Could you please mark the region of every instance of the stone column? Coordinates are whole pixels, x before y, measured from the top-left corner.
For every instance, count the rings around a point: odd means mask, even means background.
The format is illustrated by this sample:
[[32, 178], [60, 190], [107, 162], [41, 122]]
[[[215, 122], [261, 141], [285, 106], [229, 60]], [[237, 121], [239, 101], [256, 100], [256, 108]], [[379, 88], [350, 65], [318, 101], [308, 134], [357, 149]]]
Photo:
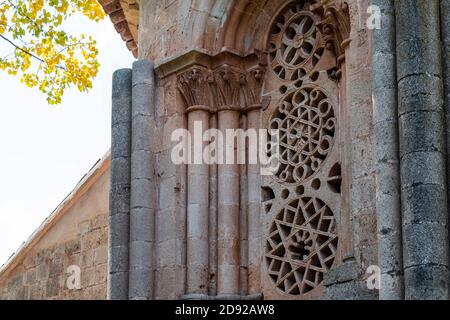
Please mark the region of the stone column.
[[209, 164], [208, 159], [203, 157], [203, 150], [206, 143], [203, 140], [203, 133], [209, 129], [211, 98], [210, 86], [211, 76], [209, 71], [203, 68], [192, 67], [192, 69], [178, 76], [177, 81], [178, 88], [184, 99], [187, 106], [187, 125], [190, 137], [189, 163], [187, 167], [187, 211], [186, 276], [187, 282], [185, 299], [200, 299], [207, 298], [208, 294], [209, 264], [209, 238], [208, 234], [210, 214], [209, 201]]
[[446, 167], [444, 133], [443, 90], [442, 82], [439, 7], [439, 0], [424, 1], [420, 0], [395, 0], [396, 18], [398, 97], [399, 103], [398, 111], [399, 127], [403, 241], [403, 258], [405, 282], [405, 299], [448, 299], [448, 249]]
[[[248, 249], [248, 198], [248, 186], [247, 165], [243, 160], [239, 167], [239, 195], [240, 193], [239, 202], [241, 203], [239, 213], [239, 236], [240, 240], [239, 245], [240, 252], [239, 257], [239, 292], [241, 296], [248, 296], [248, 260], [249, 256]], [[247, 115], [243, 113], [240, 118], [240, 128], [245, 130], [247, 122]], [[238, 152], [245, 158], [246, 156], [246, 149], [245, 144], [241, 140], [241, 144], [238, 148]], [[242, 137], [238, 138], [242, 139]]]
[[[218, 213], [217, 204], [218, 197], [217, 192], [218, 188], [217, 183], [217, 163], [214, 163], [209, 166], [209, 224], [208, 228], [209, 238], [208, 240], [209, 244], [209, 295], [214, 297], [217, 293], [217, 217]], [[217, 128], [217, 114], [212, 114], [210, 118], [210, 128]]]
[[154, 68], [152, 62], [145, 60], [140, 60], [133, 63], [132, 86], [132, 131], [131, 154], [131, 192], [130, 215], [130, 252], [129, 299], [148, 300], [152, 298], [153, 282], [153, 262], [154, 221], [155, 217], [154, 200], [155, 189], [154, 180], [154, 156], [150, 148], [151, 125], [154, 109], [154, 91], [155, 87]]
[[351, 169], [351, 127], [348, 93], [348, 89], [351, 84], [346, 70], [346, 66], [344, 63], [341, 67], [341, 72], [342, 76], [341, 80], [340, 94], [341, 98], [340, 103], [341, 108], [340, 113], [341, 131], [341, 157], [343, 172], [341, 186], [342, 190], [341, 205], [341, 213], [342, 236], [340, 237], [341, 245], [341, 258], [343, 262], [354, 260], [354, 229], [352, 224], [351, 199], [352, 170]]
[[109, 237], [110, 241], [109, 256], [108, 293], [108, 299], [119, 300], [124, 300], [128, 298], [129, 262], [129, 226], [130, 204], [130, 169], [131, 147], [131, 89], [132, 73], [130, 69], [120, 69], [113, 73], [112, 98], [112, 125], [111, 132], [112, 136], [111, 147], [111, 173], [109, 229]]
[[[239, 165], [237, 165], [237, 154], [236, 150], [237, 146], [233, 140], [226, 136], [227, 129], [237, 130], [240, 126], [240, 74], [226, 68], [223, 68], [215, 72], [215, 81], [217, 89], [218, 125], [219, 130], [224, 136], [225, 144], [224, 153], [224, 164], [218, 164], [218, 266], [217, 295], [221, 298], [238, 298], [240, 293], [239, 283], [240, 265], [240, 249], [239, 214], [240, 210], [239, 205], [240, 190], [239, 179]], [[227, 158], [234, 163], [227, 163]]]
[[[247, 163], [247, 213], [248, 219], [247, 223], [248, 233], [248, 294], [249, 298], [260, 298], [262, 289], [261, 284], [261, 231], [260, 224], [261, 182], [260, 167], [258, 163]], [[261, 94], [263, 75], [264, 73], [262, 68], [257, 68], [247, 71], [245, 92], [246, 96], [247, 130], [256, 130], [256, 137], [259, 137], [259, 133], [261, 112]], [[247, 158], [249, 162], [251, 158], [258, 159], [259, 145], [259, 141], [255, 141], [256, 145], [249, 145]]]
[[[444, 88], [444, 99], [445, 107], [444, 107], [446, 118], [446, 128], [447, 150], [447, 157], [450, 151], [450, 0], [441, 0], [440, 3], [441, 25], [442, 48], [442, 52]], [[447, 158], [447, 185], [449, 185], [450, 173], [450, 162]]]
[[378, 257], [381, 274], [379, 296], [380, 300], [398, 300], [404, 298], [403, 270], [401, 233], [399, 151], [398, 133], [397, 106], [396, 60], [395, 37], [395, 19], [394, 0], [372, 0], [372, 4], [380, 7], [382, 14], [381, 20], [382, 22], [381, 29], [372, 31], [372, 61], [373, 66], [372, 79], [374, 111], [374, 125], [377, 148], [377, 179], [376, 192], [378, 239]]
[[[239, 260], [240, 252], [239, 245], [240, 241], [239, 224], [239, 165], [233, 164], [219, 164], [218, 167], [218, 275], [217, 292], [218, 296], [235, 296], [239, 295]], [[220, 132], [225, 133], [227, 129], [239, 129], [239, 111], [223, 109], [218, 111], [218, 126]], [[232, 142], [226, 141], [227, 144]]]
[[[187, 109], [188, 115], [188, 129], [191, 134], [191, 144], [192, 148], [191, 163], [187, 168], [188, 191], [187, 202], [187, 294], [199, 298], [208, 294], [209, 264], [209, 239], [208, 235], [209, 215], [209, 165], [204, 162], [202, 150], [204, 144], [202, 140], [203, 132], [207, 130], [209, 125], [209, 107], [205, 106], [193, 106]], [[198, 130], [193, 130], [196, 125]]]
[[[260, 295], [261, 291], [261, 276], [260, 272], [261, 266], [261, 246], [260, 209], [260, 195], [261, 183], [260, 168], [258, 164], [248, 164], [247, 169], [247, 187], [248, 201], [247, 203], [248, 227], [248, 295], [251, 296]], [[248, 129], [258, 130], [260, 126], [260, 107], [251, 109], [247, 113]]]

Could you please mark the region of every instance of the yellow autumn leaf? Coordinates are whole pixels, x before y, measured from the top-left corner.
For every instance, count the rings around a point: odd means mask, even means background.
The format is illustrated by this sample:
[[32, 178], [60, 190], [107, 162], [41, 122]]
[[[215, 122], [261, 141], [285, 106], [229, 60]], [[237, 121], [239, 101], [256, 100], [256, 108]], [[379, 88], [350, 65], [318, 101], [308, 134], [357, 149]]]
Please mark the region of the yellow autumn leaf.
[[29, 87], [36, 87], [47, 96], [48, 104], [59, 104], [66, 89], [72, 86], [83, 92], [89, 90], [92, 86], [93, 79], [98, 73], [99, 65], [97, 60], [98, 52], [94, 39], [83, 34], [79, 39], [62, 28], [64, 22], [75, 14], [82, 14], [94, 21], [99, 21], [105, 17], [102, 6], [95, 0], [7, 0], [0, 3], [0, 42], [5, 40], [5, 45], [10, 46], [11, 52], [0, 58], [0, 69], [11, 75], [19, 75], [22, 83]]

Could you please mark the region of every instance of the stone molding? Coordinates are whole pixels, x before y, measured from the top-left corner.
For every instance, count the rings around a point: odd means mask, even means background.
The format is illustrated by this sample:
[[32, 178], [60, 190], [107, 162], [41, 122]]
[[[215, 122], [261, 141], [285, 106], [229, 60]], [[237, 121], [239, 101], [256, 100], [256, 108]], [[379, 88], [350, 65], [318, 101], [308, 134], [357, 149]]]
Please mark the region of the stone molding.
[[[323, 16], [323, 20], [319, 22], [319, 26], [327, 36], [326, 40], [331, 49], [333, 47], [341, 65], [341, 59], [344, 59], [343, 53], [345, 48], [349, 42], [350, 23], [349, 14], [349, 7], [346, 1], [342, 0], [314, 0], [311, 10]], [[138, 57], [138, 39], [139, 9], [139, 0], [99, 0], [105, 11], [109, 16], [115, 28], [125, 42], [128, 49], [132, 52], [135, 57]]]

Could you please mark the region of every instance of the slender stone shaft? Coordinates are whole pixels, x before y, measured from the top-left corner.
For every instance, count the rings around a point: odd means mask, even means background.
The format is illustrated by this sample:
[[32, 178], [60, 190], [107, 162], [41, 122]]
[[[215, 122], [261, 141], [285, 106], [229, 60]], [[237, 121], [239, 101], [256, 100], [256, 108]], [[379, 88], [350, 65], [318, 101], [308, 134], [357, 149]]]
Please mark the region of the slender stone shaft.
[[153, 257], [154, 225], [155, 214], [154, 205], [155, 184], [154, 177], [154, 155], [151, 150], [150, 143], [151, 130], [150, 126], [154, 111], [154, 94], [155, 84], [153, 63], [146, 60], [140, 60], [133, 63], [132, 84], [132, 132], [131, 155], [131, 192], [130, 215], [130, 248], [129, 299], [147, 300], [152, 298], [153, 282]]
[[109, 234], [110, 242], [109, 253], [108, 298], [116, 300], [124, 300], [128, 298], [129, 242], [130, 187], [131, 131], [131, 85], [132, 73], [130, 69], [120, 69], [113, 73], [112, 98], [112, 125], [111, 132], [112, 136], [111, 149], [111, 178], [110, 197]]
[[[342, 258], [344, 262], [355, 260], [354, 241], [356, 231], [352, 222], [351, 201], [351, 196], [346, 197], [341, 197], [341, 208], [342, 216], [341, 218], [342, 232], [340, 240], [341, 244]], [[349, 107], [350, 103], [348, 93], [351, 85], [351, 81], [347, 75], [347, 71], [346, 64], [343, 64], [341, 70], [342, 76], [341, 80], [340, 96], [342, 97], [340, 104], [342, 107], [340, 111], [341, 124], [350, 124], [350, 112]], [[344, 143], [347, 141], [352, 141], [351, 128], [349, 125], [343, 125], [341, 128], [341, 159], [343, 168], [350, 168], [352, 163], [352, 149], [349, 143]], [[346, 195], [351, 195], [352, 175], [350, 169], [347, 174], [342, 174], [342, 194]], [[348, 48], [346, 51], [346, 55], [348, 55]]]
[[[247, 205], [241, 205], [239, 212], [239, 248], [240, 252], [239, 257], [239, 292], [241, 296], [248, 296], [248, 256], [249, 258], [248, 249], [248, 209]], [[238, 138], [238, 150], [237, 148], [238, 156], [242, 159], [237, 163], [242, 165], [239, 166], [239, 189], [240, 197], [239, 202], [242, 204], [248, 204], [248, 185], [247, 166], [245, 161], [246, 153], [246, 143], [241, 140], [246, 137], [240, 134]], [[246, 128], [247, 116], [243, 114], [240, 120], [240, 128]]]
[[209, 128], [209, 114], [208, 107], [204, 106], [193, 106], [188, 109], [188, 129], [191, 135], [191, 144], [192, 148], [191, 161], [187, 169], [188, 190], [187, 203], [187, 294], [208, 295], [209, 263], [209, 239], [208, 235], [209, 215], [209, 164], [203, 158], [203, 133]]
[[439, 0], [395, 0], [396, 16], [398, 99], [399, 103], [398, 111], [399, 127], [402, 215], [403, 258], [405, 282], [405, 299], [447, 299], [449, 279], [448, 272], [448, 224], [445, 147], [444, 136], [443, 90], [442, 82], [439, 7]]
[[[248, 227], [248, 295], [258, 295], [261, 291], [260, 259], [261, 255], [260, 222], [260, 169], [258, 163], [249, 163], [247, 167], [247, 175], [248, 177], [247, 188], [248, 199], [247, 203]], [[247, 126], [248, 130], [254, 130], [258, 133], [260, 117], [260, 107], [247, 112]], [[248, 160], [253, 157], [249, 153], [258, 154], [258, 141], [253, 141], [251, 145], [248, 146], [249, 154]]]
[[[215, 162], [209, 166], [209, 232], [208, 230], [209, 242], [209, 295], [214, 297], [217, 293], [217, 216], [218, 212], [217, 207], [217, 198], [218, 200], [217, 191], [217, 175], [218, 171], [216, 162]], [[212, 114], [210, 118], [210, 128], [217, 128], [217, 114]]]
[[378, 254], [381, 273], [379, 296], [380, 300], [399, 300], [404, 298], [403, 269], [401, 232], [400, 185], [398, 123], [396, 61], [394, 0], [372, 0], [372, 5], [378, 6], [382, 13], [381, 19], [382, 23], [381, 28], [372, 31], [372, 53], [373, 69], [372, 78], [374, 113], [374, 126], [377, 144], [377, 185], [376, 194], [378, 235]]
[[441, 0], [440, 3], [441, 25], [441, 31], [443, 51], [442, 50], [443, 55], [442, 59], [443, 63], [443, 68], [444, 90], [445, 94], [444, 99], [445, 107], [444, 107], [446, 118], [446, 127], [447, 149], [447, 185], [449, 185], [450, 173], [450, 163], [448, 157], [450, 150], [450, 0]]
[[449, 159], [450, 149], [450, 0], [441, 0], [440, 3], [441, 27], [442, 54], [443, 68], [444, 92], [444, 102], [445, 106], [444, 109], [446, 117], [446, 130], [447, 152], [447, 197], [448, 197], [447, 201], [450, 201], [450, 191], [448, 187], [450, 183], [450, 163]]
[[[225, 138], [225, 145], [224, 160], [233, 152], [234, 164], [218, 164], [218, 271], [217, 294], [220, 296], [231, 296], [239, 294], [239, 257], [240, 253], [239, 244], [240, 240], [239, 225], [239, 165], [236, 164], [236, 145], [233, 140]], [[238, 129], [240, 116], [238, 111], [225, 109], [218, 112], [218, 124], [219, 130], [226, 138], [226, 129]], [[234, 145], [234, 148], [229, 148], [230, 145]]]

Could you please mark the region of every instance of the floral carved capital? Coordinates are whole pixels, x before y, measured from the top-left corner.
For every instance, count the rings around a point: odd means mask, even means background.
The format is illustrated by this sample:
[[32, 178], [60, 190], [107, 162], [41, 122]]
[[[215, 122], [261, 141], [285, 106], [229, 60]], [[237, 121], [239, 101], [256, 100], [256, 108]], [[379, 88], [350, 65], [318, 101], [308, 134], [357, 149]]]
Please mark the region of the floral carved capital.
[[[232, 110], [245, 112], [255, 108], [261, 108], [261, 98], [265, 69], [264, 64], [259, 64], [259, 60], [251, 61], [248, 58], [229, 54], [229, 59], [232, 63], [209, 56], [201, 56], [205, 59], [196, 64], [192, 64], [188, 69], [184, 68], [176, 76], [177, 88], [185, 103], [186, 112], [199, 109], [206, 110], [213, 113], [222, 110]], [[205, 63], [206, 59], [210, 59], [209, 63]], [[218, 58], [224, 58], [222, 55]]]
[[241, 87], [245, 82], [245, 73], [238, 69], [231, 67], [227, 65], [223, 65], [213, 71], [214, 76], [215, 92], [216, 103], [219, 110], [220, 109], [225, 107], [234, 108], [238, 108], [241, 104]]
[[212, 73], [208, 70], [203, 68], [195, 67], [177, 76], [177, 87], [179, 91], [183, 97], [186, 103], [187, 107], [198, 106], [212, 106], [213, 102], [211, 92], [211, 86], [213, 82], [213, 77]]
[[263, 83], [265, 71], [265, 68], [261, 67], [262, 66], [257, 66], [257, 67], [247, 70], [245, 77], [245, 82], [243, 86], [244, 93], [247, 111], [256, 108], [260, 108], [262, 105], [261, 99]]

